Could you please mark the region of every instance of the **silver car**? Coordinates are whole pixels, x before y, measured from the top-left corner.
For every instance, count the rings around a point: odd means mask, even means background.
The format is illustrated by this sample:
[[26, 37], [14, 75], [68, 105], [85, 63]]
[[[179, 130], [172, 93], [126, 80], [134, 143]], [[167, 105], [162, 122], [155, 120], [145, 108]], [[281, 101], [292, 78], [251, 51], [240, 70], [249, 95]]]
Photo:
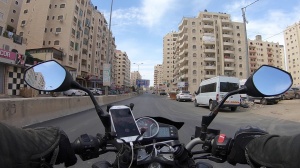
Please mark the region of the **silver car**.
[[179, 92], [176, 96], [176, 100], [180, 102], [181, 101], [192, 101], [192, 94], [188, 91], [179, 91]]

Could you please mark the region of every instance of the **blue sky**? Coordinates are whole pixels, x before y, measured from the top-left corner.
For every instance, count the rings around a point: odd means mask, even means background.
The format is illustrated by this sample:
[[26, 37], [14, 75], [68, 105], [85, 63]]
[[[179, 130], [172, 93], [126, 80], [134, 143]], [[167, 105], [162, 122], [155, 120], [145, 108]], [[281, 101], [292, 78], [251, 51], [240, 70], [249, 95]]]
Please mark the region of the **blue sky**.
[[[153, 85], [154, 67], [157, 64], [161, 64], [163, 59], [163, 37], [169, 32], [178, 30], [178, 26], [183, 17], [196, 17], [198, 13], [206, 9], [210, 12], [222, 12], [231, 14], [232, 21], [242, 22], [242, 14], [241, 9], [256, 0], [114, 0], [112, 18], [112, 31], [116, 41], [117, 49], [121, 50], [126, 52], [132, 64], [131, 71], [137, 71], [138, 67], [132, 63], [143, 63], [139, 68], [141, 74], [143, 79], [149, 79], [152, 86]], [[300, 21], [300, 0], [260, 0], [247, 8], [246, 15], [248, 22], [247, 26], [248, 38], [254, 39], [257, 34], [262, 35], [263, 40], [274, 42], [278, 42], [283, 45], [284, 43], [282, 31], [288, 26]], [[109, 22], [109, 16], [111, 0], [92, 0], [92, 3], [97, 6], [99, 11], [103, 13]]]

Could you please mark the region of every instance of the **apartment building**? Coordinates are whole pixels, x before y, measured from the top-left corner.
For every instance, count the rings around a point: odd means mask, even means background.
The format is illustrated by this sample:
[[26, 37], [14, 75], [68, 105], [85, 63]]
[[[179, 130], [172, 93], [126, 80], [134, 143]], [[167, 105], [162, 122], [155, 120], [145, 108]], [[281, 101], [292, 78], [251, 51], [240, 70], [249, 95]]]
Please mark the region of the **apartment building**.
[[166, 85], [163, 84], [163, 65], [161, 64], [157, 64], [154, 68], [154, 89], [155, 87], [156, 91], [159, 91], [161, 89], [166, 89]]
[[20, 88], [24, 87], [24, 83], [22, 79], [23, 77], [21, 74], [24, 69], [24, 60], [23, 60], [25, 53], [26, 46], [22, 42], [22, 38], [16, 32], [16, 23], [18, 22], [20, 7], [21, 9], [22, 0], [1, 0], [0, 3], [0, 95], [18, 95]]
[[291, 74], [293, 78], [293, 85], [296, 86], [300, 86], [300, 65], [299, 67], [300, 61], [299, 55], [300, 53], [300, 22], [299, 22], [287, 27], [284, 32], [284, 38], [286, 50], [287, 69]]
[[204, 80], [218, 75], [231, 76], [235, 76], [239, 78], [246, 78], [246, 54], [244, 27], [243, 23], [235, 22], [231, 21], [230, 15], [225, 13], [218, 13], [205, 11], [200, 13], [197, 17], [190, 18], [184, 17], [178, 27], [178, 37], [175, 45], [174, 58], [175, 58], [174, 73], [172, 83], [173, 87], [177, 87], [177, 82], [185, 82], [186, 86], [183, 90], [188, 90], [192, 92], [198, 89], [200, 82]]
[[[116, 47], [114, 38], [108, 29], [107, 22], [102, 13], [97, 10], [97, 6], [93, 5], [90, 0], [75, 0], [71, 1], [63, 0], [47, 0], [39, 1], [27, 0], [22, 3], [21, 14], [18, 22], [17, 33], [23, 36], [24, 42], [32, 55], [42, 60], [55, 59], [61, 63], [70, 71], [74, 78], [82, 84], [86, 84], [91, 87], [97, 85], [101, 85], [103, 76], [103, 64], [108, 63], [113, 64], [115, 59], [114, 55], [114, 51]], [[115, 75], [112, 69], [111, 77], [113, 82]]]
[[173, 87], [175, 86], [171, 84], [173, 80], [174, 68], [174, 63], [175, 59], [174, 54], [175, 56], [176, 43], [178, 35], [178, 33], [176, 32], [170, 32], [172, 33], [168, 33], [165, 37], [164, 35], [163, 42], [163, 79], [162, 83], [167, 85], [166, 90], [167, 92], [171, 91], [175, 89], [176, 91], [176, 87]]
[[130, 77], [131, 61], [130, 61], [126, 52], [122, 52], [121, 50], [116, 50], [115, 53], [117, 58], [116, 62], [116, 66], [115, 70], [116, 72], [116, 78], [115, 85], [117, 89], [125, 91], [128, 91], [131, 86], [130, 81]]
[[140, 71], [133, 71], [132, 73], [131, 71], [130, 80], [130, 86], [134, 86], [136, 88], [137, 87], [136, 82], [137, 79], [142, 79], [142, 77], [139, 72]]
[[248, 40], [249, 51], [250, 67], [249, 65], [250, 70], [250, 74], [251, 74], [257, 70], [260, 66], [265, 65], [269, 65], [284, 69], [284, 66], [282, 61], [282, 57], [284, 57], [282, 50], [282, 46], [277, 43], [272, 42], [262, 41], [262, 37], [261, 35], [257, 35], [255, 39], [256, 40]]

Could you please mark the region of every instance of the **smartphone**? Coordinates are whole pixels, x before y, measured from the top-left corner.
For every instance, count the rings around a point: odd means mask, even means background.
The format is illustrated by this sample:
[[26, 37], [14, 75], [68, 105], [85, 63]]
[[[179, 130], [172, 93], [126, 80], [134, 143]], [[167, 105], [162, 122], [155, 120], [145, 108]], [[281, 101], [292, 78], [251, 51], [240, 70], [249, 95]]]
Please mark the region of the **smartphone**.
[[[119, 143], [123, 143], [122, 139], [123, 140], [126, 142], [132, 142], [136, 140], [140, 135], [140, 131], [135, 121], [135, 119], [130, 108], [126, 106], [120, 105], [118, 106], [112, 106], [109, 110], [109, 112], [111, 119], [112, 126], [117, 135], [117, 142]], [[138, 139], [141, 140], [142, 136]]]

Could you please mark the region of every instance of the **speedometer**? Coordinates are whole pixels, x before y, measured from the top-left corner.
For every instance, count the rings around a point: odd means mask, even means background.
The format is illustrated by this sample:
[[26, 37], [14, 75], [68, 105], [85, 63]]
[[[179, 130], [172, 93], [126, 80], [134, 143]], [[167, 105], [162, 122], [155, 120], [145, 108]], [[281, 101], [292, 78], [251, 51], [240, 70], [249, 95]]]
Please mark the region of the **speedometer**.
[[151, 138], [157, 135], [159, 131], [159, 126], [157, 122], [153, 119], [148, 117], [141, 117], [143, 118], [139, 118], [136, 122], [140, 130], [143, 129], [145, 129], [145, 131], [143, 135], [143, 138]]

